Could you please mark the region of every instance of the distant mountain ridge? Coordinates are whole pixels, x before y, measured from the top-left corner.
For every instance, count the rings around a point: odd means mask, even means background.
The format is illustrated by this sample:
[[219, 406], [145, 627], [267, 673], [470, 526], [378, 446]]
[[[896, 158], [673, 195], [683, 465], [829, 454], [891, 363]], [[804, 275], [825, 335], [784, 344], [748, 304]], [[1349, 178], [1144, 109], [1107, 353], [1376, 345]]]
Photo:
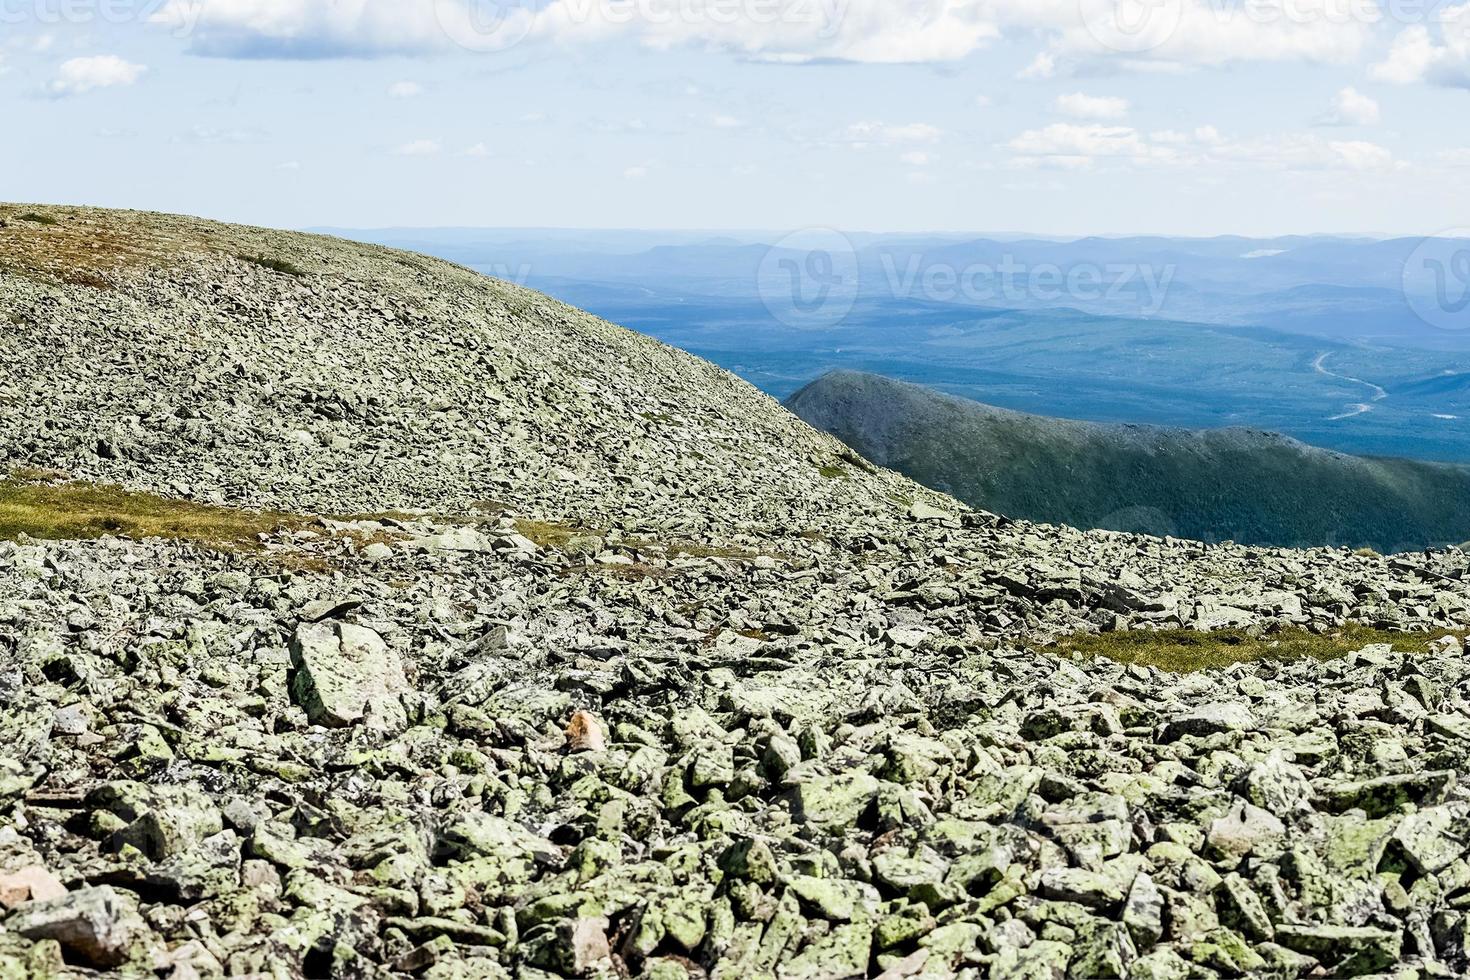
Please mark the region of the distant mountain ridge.
[[1389, 553], [1455, 544], [1470, 539], [1470, 467], [1397, 459], [1353, 456], [1316, 448], [1279, 434], [1240, 428], [1197, 430], [1074, 421], [1000, 409], [919, 386], [859, 372], [836, 371], [814, 381], [789, 398], [786, 406], [811, 425], [838, 437], [863, 456], [976, 506], [1015, 518], [1256, 545], [1370, 547]]

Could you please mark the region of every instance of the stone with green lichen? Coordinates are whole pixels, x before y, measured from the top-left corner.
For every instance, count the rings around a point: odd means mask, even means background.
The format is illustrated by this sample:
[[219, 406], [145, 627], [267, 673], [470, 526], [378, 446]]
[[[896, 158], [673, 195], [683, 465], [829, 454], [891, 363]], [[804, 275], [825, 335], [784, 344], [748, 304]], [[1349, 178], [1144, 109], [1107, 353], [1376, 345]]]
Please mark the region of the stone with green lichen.
[[1128, 930], [1123, 924], [1101, 920], [1093, 920], [1076, 931], [1070, 970], [1074, 975], [1103, 979], [1110, 978], [1117, 980], [1127, 977], [1130, 966], [1137, 956], [1137, 950]]
[[150, 946], [156, 943], [153, 933], [138, 912], [136, 897], [107, 885], [76, 890], [55, 899], [27, 903], [5, 920], [5, 929], [34, 942], [55, 941], [68, 956], [83, 964], [105, 969], [120, 968], [147, 958]]
[[1042, 939], [1024, 948], [1009, 947], [998, 952], [990, 966], [989, 980], [1064, 980], [1072, 953], [1071, 947], [1064, 943]]
[[985, 930], [979, 923], [960, 921], [938, 926], [919, 938], [919, 946], [930, 953], [929, 963], [934, 966], [944, 964], [955, 965], [977, 951]]
[[1266, 810], [1241, 800], [1226, 814], [1212, 821], [1206, 829], [1206, 853], [1223, 864], [1232, 864], [1250, 854], [1269, 857], [1276, 853], [1286, 829], [1281, 820]]
[[435, 963], [421, 974], [423, 980], [512, 980], [512, 973], [503, 965], [495, 960], [483, 957], [446, 959]]
[[1238, 874], [1233, 872], [1224, 877], [1214, 891], [1217, 914], [1222, 925], [1238, 931], [1258, 942], [1269, 942], [1273, 937], [1274, 931], [1271, 920], [1264, 904], [1248, 882]]
[[837, 978], [865, 976], [871, 956], [872, 942], [872, 927], [868, 923], [856, 922], [837, 926], [830, 933], [808, 944], [795, 956], [782, 963], [778, 972], [782, 980], [833, 980]]
[[1128, 891], [1122, 913], [1122, 920], [1137, 948], [1148, 949], [1158, 942], [1163, 932], [1164, 897], [1150, 875], [1141, 871], [1135, 878]]
[[1362, 810], [1372, 819], [1400, 812], [1410, 805], [1427, 806], [1440, 802], [1447, 790], [1456, 780], [1456, 772], [1444, 770], [1382, 776], [1356, 782], [1334, 784], [1326, 789], [1324, 796], [1329, 807], [1337, 813], [1356, 808]]
[[821, 833], [838, 836], [855, 826], [877, 797], [881, 787], [880, 780], [866, 772], [854, 771], [825, 777], [815, 777], [798, 785], [793, 794], [793, 816], [797, 822]]
[[937, 924], [934, 917], [924, 905], [904, 905], [895, 912], [882, 916], [876, 923], [874, 929], [874, 938], [876, 949], [887, 950], [905, 945], [933, 931]]
[[1321, 849], [1322, 862], [1328, 872], [1338, 879], [1365, 880], [1375, 875], [1399, 824], [1399, 818], [1389, 817], [1377, 820], [1366, 820], [1354, 813], [1338, 816], [1327, 815], [1322, 818], [1325, 834]]
[[1172, 948], [1161, 948], [1138, 957], [1130, 965], [1126, 980], [1189, 980], [1195, 974], [1190, 964]]
[[897, 848], [887, 849], [872, 857], [872, 864], [875, 881], [891, 893], [914, 895], [916, 890], [924, 886], [936, 886], [944, 880], [951, 864], [937, 853], [927, 848], [920, 847], [911, 852]]
[[1403, 939], [1402, 932], [1376, 928], [1335, 925], [1305, 925], [1281, 924], [1276, 927], [1276, 942], [1288, 949], [1314, 958], [1341, 976], [1359, 976], [1375, 973], [1399, 961]]
[[907, 731], [891, 733], [880, 750], [884, 757], [884, 764], [879, 774], [884, 778], [899, 784], [913, 784], [932, 778], [953, 764], [953, 752], [943, 742]]
[[781, 960], [789, 948], [797, 942], [805, 927], [805, 921], [802, 916], [795, 896], [788, 894], [782, 896], [761, 935], [757, 947], [753, 952], [750, 965], [759, 970], [770, 970]]
[[1198, 964], [1218, 971], [1228, 976], [1248, 976], [1264, 967], [1266, 962], [1241, 935], [1229, 929], [1221, 928], [1211, 931], [1188, 945], [1186, 952], [1190, 960]]
[[1465, 836], [1465, 829], [1470, 818], [1470, 805], [1456, 803], [1421, 810], [1404, 818], [1395, 829], [1393, 839], [1417, 871], [1424, 876], [1436, 874], [1464, 856], [1470, 845]]
[[347, 727], [372, 714], [377, 725], [389, 731], [400, 731], [407, 723], [398, 695], [410, 689], [401, 659], [374, 630], [348, 623], [302, 623], [291, 637], [292, 677], [291, 694], [313, 722], [331, 727]]
[[55, 939], [44, 939], [34, 943], [12, 933], [0, 931], [0, 980], [61, 980], [67, 973], [61, 945]]
[[748, 881], [764, 886], [772, 884], [776, 879], [778, 870], [775, 859], [768, 845], [757, 839], [748, 838], [734, 843], [721, 854], [718, 865], [725, 875], [733, 879]]
[[608, 923], [606, 919], [585, 917], [576, 919], [566, 919], [540, 927], [537, 932], [527, 937], [522, 947], [521, 956], [527, 965], [557, 972], [567, 976], [580, 976], [591, 970], [594, 965], [607, 959], [611, 952], [607, 937]]
[[866, 883], [841, 879], [815, 877], [803, 875], [793, 875], [786, 879], [786, 885], [801, 902], [804, 908], [830, 921], [849, 921], [870, 915], [880, 904], [880, 896], [876, 889]]

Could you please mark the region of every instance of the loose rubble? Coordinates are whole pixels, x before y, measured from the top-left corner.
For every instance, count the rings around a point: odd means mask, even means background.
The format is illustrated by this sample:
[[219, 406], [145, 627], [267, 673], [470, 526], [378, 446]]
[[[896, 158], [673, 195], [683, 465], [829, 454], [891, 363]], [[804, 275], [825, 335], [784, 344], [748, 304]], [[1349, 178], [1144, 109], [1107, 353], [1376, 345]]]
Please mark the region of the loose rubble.
[[[1041, 642], [1058, 633], [1156, 627], [1470, 629], [1466, 556], [1276, 551], [1028, 525], [973, 511], [861, 462], [713, 367], [524, 291], [431, 260], [348, 243], [163, 217], [56, 208], [59, 221], [113, 223], [136, 240], [194, 243], [136, 268], [98, 267], [82, 285], [0, 261], [0, 442], [10, 463], [206, 501], [329, 515], [235, 552], [168, 540], [3, 541], [0, 559], [0, 979], [63, 976], [477, 978], [619, 977], [970, 978], [1453, 977], [1470, 973], [1469, 660], [1454, 636], [1424, 654], [1378, 644], [1333, 661], [1263, 662], [1191, 675], [1048, 655]], [[238, 255], [278, 255], [304, 274], [273, 272]]]

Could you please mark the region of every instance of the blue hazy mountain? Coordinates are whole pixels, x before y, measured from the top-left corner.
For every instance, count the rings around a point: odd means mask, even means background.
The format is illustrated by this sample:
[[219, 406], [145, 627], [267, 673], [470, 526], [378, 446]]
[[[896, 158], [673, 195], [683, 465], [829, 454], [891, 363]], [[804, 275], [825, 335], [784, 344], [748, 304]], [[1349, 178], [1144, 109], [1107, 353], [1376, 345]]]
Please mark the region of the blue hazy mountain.
[[[1409, 300], [1432, 296], [1435, 282], [1404, 269], [1424, 241], [1320, 236], [1184, 239], [1142, 236], [1059, 241], [1015, 236], [849, 235], [834, 294], [852, 304], [841, 318], [775, 316], [769, 300], [786, 287], [771, 247], [782, 235], [758, 232], [425, 229], [390, 229], [344, 234], [439, 255], [497, 277], [512, 279], [708, 358], [782, 399], [831, 369], [850, 369], [883, 374], [1018, 411], [1101, 422], [1132, 422], [1192, 428], [1243, 426], [1279, 432], [1311, 444], [1346, 452], [1470, 463], [1470, 332], [1423, 320]], [[968, 274], [970, 289], [932, 289], [924, 277], [936, 269]], [[1446, 242], [1442, 265], [1452, 271], [1460, 243]], [[1086, 273], [1087, 288], [1057, 288], [1056, 283]], [[774, 254], [799, 265], [806, 254], [788, 248]]]

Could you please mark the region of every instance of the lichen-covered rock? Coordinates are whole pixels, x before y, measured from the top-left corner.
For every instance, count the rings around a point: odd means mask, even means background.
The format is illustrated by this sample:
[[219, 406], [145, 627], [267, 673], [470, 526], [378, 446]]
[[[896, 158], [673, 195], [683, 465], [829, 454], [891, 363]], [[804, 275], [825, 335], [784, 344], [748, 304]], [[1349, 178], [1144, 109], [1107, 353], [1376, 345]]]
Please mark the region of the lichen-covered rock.
[[362, 720], [370, 710], [388, 728], [401, 728], [406, 722], [398, 696], [410, 689], [399, 657], [374, 630], [347, 623], [302, 623], [291, 637], [291, 654], [294, 671], [292, 694], [312, 722], [330, 727], [345, 727]]
[[50, 900], [28, 903], [5, 921], [6, 928], [32, 941], [51, 940], [58, 942], [68, 956], [85, 965], [102, 968], [120, 967], [132, 959], [146, 965], [151, 930], [139, 915], [133, 902], [106, 885], [77, 891]]

